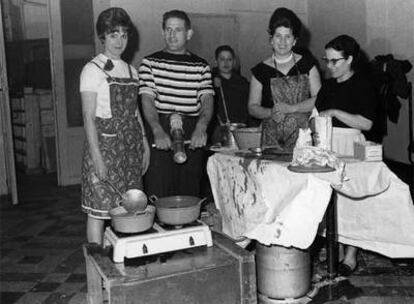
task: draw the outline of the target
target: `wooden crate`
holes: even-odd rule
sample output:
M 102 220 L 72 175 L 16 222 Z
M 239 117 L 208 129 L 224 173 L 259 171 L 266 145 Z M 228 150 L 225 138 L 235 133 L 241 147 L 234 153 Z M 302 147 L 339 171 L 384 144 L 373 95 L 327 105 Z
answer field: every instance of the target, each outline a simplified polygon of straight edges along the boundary
M 111 252 L 95 245 L 89 244 L 84 245 L 84 253 L 86 261 L 88 292 L 88 304 L 94 304 L 103 303 L 103 299 L 107 297 L 108 303 L 151 304 L 160 303 L 201 304 L 235 303 L 252 304 L 257 303 L 255 265 L 254 254 L 243 249 L 235 244 L 228 238 L 213 231 L 213 247 L 199 247 L 173 253 L 163 262 L 155 261 L 144 264 L 142 258 L 135 259 L 131 264 L 114 264 L 110 256 Z

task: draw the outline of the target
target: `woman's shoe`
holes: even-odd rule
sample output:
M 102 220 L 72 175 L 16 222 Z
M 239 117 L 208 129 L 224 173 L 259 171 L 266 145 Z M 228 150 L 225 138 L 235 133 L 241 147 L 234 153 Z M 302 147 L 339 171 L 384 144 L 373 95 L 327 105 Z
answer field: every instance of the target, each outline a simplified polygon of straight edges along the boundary
M 349 265 L 342 262 L 338 264 L 338 275 L 345 277 L 347 277 L 353 274 L 357 268 L 358 267 L 358 263 L 354 268 L 351 268 Z

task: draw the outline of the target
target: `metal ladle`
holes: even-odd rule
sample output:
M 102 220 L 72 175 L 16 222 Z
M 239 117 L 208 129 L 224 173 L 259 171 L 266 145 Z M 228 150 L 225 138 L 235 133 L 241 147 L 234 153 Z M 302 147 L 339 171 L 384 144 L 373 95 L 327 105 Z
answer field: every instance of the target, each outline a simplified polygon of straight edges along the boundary
M 102 181 L 106 183 L 109 185 L 120 195 L 122 199 L 125 199 L 124 193 L 121 192 L 114 184 L 115 183 L 113 183 L 107 179 Z
M 224 92 L 222 87 L 221 80 L 221 79 L 217 77 L 216 76 L 214 85 L 219 88 L 220 93 L 223 106 L 224 110 L 225 119 L 226 119 L 225 125 L 230 125 L 230 120 L 228 114 L 227 108 L 227 104 L 224 96 Z
M 126 199 L 126 198 L 125 194 L 120 191 L 115 185 L 115 184 L 108 180 L 104 180 L 103 182 L 104 182 L 111 186 L 121 197 L 121 201 L 117 201 L 117 205 L 120 206 L 121 206 L 129 213 L 135 214 L 136 215 L 141 214 L 146 212 L 146 209 L 142 210 L 139 210 L 139 206 L 135 204 L 126 204 L 122 204 Z

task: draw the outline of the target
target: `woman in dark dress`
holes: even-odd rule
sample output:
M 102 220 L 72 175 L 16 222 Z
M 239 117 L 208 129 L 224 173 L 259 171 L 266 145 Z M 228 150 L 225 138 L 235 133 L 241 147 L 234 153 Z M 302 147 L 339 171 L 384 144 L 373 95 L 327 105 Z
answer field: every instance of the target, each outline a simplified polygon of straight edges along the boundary
M 249 113 L 254 117 L 262 120 L 262 146 L 273 146 L 290 151 L 294 148 L 300 128 L 307 128 L 310 115 L 314 105 L 315 99 L 321 85 L 320 78 L 316 65 L 316 60 L 308 53 L 299 54 L 293 51 L 301 30 L 301 23 L 295 13 L 285 8 L 277 8 L 271 17 L 268 30 L 270 36 L 269 40 L 273 51 L 272 55 L 252 68 L 252 77 L 250 82 Z
M 215 112 L 215 117 L 213 117 L 212 126 L 214 132 L 212 136 L 212 143 L 223 142 L 227 134 L 223 128 L 226 123 L 235 123 L 248 124 L 249 117 L 247 107 L 249 87 L 249 83 L 236 69 L 236 55 L 233 49 L 228 45 L 220 45 L 215 51 L 215 56 L 217 64 L 217 68 L 213 70 L 213 81 L 215 92 L 215 104 L 214 108 Z
M 332 78 L 328 79 L 323 85 L 317 97 L 316 104 L 319 115 L 332 117 L 333 132 L 332 137 L 332 150 L 343 155 L 353 155 L 353 143 L 356 141 L 364 141 L 363 132 L 368 131 L 371 129 L 376 111 L 376 105 L 375 92 L 369 81 L 362 73 L 358 71 L 358 63 L 360 56 L 360 48 L 357 42 L 352 37 L 345 35 L 341 35 L 330 41 L 325 47 L 325 55 L 324 60 L 331 74 Z M 339 275 L 348 276 L 353 273 L 357 266 L 357 248 L 352 246 L 346 246 L 343 260 L 339 263 L 338 271 Z
M 353 156 L 353 145 L 354 141 L 365 141 L 364 133 L 371 129 L 375 117 L 376 109 L 376 98 L 375 91 L 368 78 L 358 70 L 360 54 L 360 48 L 357 42 L 352 37 L 345 35 L 341 35 L 330 41 L 325 47 L 325 55 L 324 60 L 332 77 L 324 83 L 317 97 L 316 104 L 319 115 L 332 117 L 333 132 L 332 139 L 332 150 L 337 153 L 343 155 Z

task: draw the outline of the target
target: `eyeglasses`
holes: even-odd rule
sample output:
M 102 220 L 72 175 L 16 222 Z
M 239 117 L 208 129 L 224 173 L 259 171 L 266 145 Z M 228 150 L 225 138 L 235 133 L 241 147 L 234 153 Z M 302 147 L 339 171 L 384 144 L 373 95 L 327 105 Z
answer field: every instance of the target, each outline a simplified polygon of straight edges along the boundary
M 328 64 L 330 63 L 335 66 L 338 62 L 338 61 L 347 59 L 343 57 L 339 58 L 337 58 L 329 59 L 324 57 L 323 59 L 322 57 L 322 59 L 326 65 L 330 65 Z

